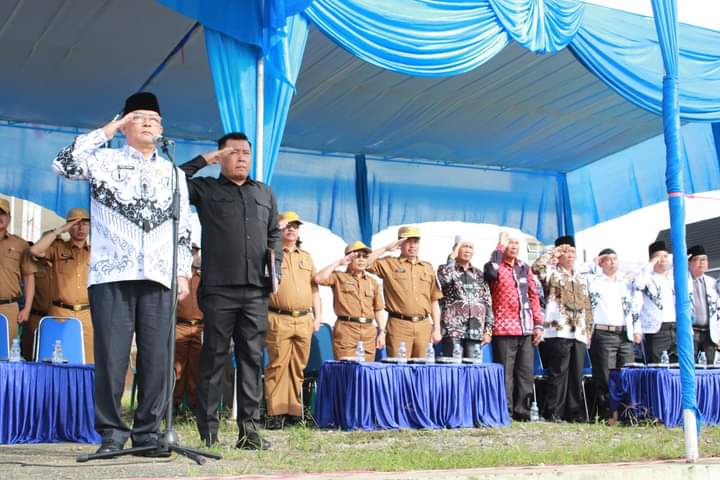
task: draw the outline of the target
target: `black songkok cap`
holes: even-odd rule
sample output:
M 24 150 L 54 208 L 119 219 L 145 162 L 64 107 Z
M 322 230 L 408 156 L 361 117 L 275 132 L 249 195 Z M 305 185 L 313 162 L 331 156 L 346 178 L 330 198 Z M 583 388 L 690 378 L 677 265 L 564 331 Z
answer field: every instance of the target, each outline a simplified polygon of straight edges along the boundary
M 655 253 L 661 251 L 668 251 L 665 242 L 661 240 L 659 240 L 649 245 L 648 249 L 649 253 L 649 257 L 652 258 Z
M 687 252 L 688 253 L 689 259 L 691 259 L 696 256 L 705 255 L 706 255 L 706 252 L 703 246 L 699 245 L 694 245 L 689 248 Z
M 133 111 L 140 110 L 145 110 L 154 111 L 161 115 L 158 101 L 156 96 L 149 92 L 140 92 L 132 95 L 126 99 L 125 105 L 123 111 L 123 116 Z
M 569 245 L 573 247 L 575 247 L 575 242 L 574 237 L 570 235 L 565 235 L 567 236 L 562 236 L 557 238 L 554 243 L 555 247 L 562 245 Z
M 599 256 L 609 255 L 616 254 L 616 253 L 613 249 L 609 248 L 604 248 L 606 249 L 601 250 L 598 255 Z

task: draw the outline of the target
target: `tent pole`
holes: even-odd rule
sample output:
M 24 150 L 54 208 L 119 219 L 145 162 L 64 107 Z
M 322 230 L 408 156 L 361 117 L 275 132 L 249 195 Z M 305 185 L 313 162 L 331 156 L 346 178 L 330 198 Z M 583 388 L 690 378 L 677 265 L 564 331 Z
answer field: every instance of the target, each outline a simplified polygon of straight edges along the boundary
M 264 154 L 263 150 L 264 128 L 264 68 L 264 58 L 262 50 L 260 49 L 257 62 L 256 97 L 256 140 L 255 150 L 256 154 L 255 173 L 255 179 L 259 181 L 264 181 Z

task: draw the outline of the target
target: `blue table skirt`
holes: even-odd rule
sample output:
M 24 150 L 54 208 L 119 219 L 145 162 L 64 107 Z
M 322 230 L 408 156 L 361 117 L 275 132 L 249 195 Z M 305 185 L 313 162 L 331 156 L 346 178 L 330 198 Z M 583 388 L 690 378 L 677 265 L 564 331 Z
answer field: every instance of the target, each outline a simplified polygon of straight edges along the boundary
M 0 444 L 66 442 L 99 443 L 101 439 L 94 428 L 94 365 L 55 365 L 40 363 L 15 363 L 1 362 L 0 367 Z
M 331 361 L 324 364 L 321 369 L 317 387 L 316 414 L 319 427 L 339 427 L 345 430 L 361 429 L 368 430 L 410 428 L 451 428 L 485 426 L 493 427 L 506 426 L 510 423 L 505 390 L 503 367 L 499 364 L 463 365 L 396 365 L 376 363 L 337 362 Z
M 641 418 L 650 416 L 661 420 L 666 426 L 673 427 L 682 425 L 681 390 L 680 374 L 678 369 L 656 368 L 630 368 L 611 371 L 609 383 L 611 409 L 621 411 L 629 406 L 636 417 Z M 703 370 L 697 369 L 696 374 L 697 400 L 703 424 L 712 425 L 720 425 L 720 370 L 714 369 Z

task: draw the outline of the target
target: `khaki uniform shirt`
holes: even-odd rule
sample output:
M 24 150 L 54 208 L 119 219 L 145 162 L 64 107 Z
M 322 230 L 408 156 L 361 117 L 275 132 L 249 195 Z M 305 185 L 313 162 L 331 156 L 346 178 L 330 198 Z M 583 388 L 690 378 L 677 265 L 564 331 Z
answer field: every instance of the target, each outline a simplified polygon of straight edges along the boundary
M 312 259 L 309 253 L 297 247 L 291 249 L 285 248 L 281 265 L 282 275 L 277 293 L 271 295 L 269 301 L 271 307 L 288 311 L 301 310 L 310 310 L 312 306 L 312 279 L 317 273 Z
M 36 312 L 43 314 L 47 313 L 54 297 L 53 284 L 52 264 L 49 260 L 42 258 L 34 259 L 34 263 L 36 268 L 35 277 L 35 291 L 33 299 L 32 309 Z
M 21 275 L 34 274 L 36 270 L 36 267 L 30 256 L 25 253 L 29 247 L 28 243 L 20 237 L 7 233 L 0 240 L 0 299 L 7 299 L 18 298 L 20 294 Z
M 183 300 L 178 303 L 176 314 L 177 318 L 190 321 L 194 320 L 198 321 L 203 319 L 203 313 L 199 307 L 197 294 L 201 277 L 200 270 L 193 267 L 192 269 L 193 273 L 189 283 L 190 292 Z
M 55 300 L 70 305 L 89 304 L 87 286 L 90 255 L 90 247 L 87 243 L 82 247 L 75 246 L 71 240 L 67 241 L 56 239 L 47 250 L 44 257 L 53 263 L 53 277 Z
M 361 317 L 374 318 L 375 311 L 384 310 L 384 304 L 378 282 L 364 273 L 358 277 L 345 272 L 335 271 L 325 285 L 330 286 L 334 294 L 334 311 L 337 316 Z
M 428 262 L 420 261 L 413 263 L 406 258 L 388 256 L 378 259 L 367 270 L 383 279 L 384 295 L 387 303 L 388 311 L 408 315 L 430 315 L 432 302 L 441 299 L 443 295 L 438 285 L 432 265 Z

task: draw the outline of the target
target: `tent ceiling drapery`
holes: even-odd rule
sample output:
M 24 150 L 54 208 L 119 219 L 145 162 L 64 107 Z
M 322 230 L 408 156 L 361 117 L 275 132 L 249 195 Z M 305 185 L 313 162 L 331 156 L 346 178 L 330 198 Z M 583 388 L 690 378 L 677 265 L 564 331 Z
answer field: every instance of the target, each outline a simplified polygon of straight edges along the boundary
M 315 29 L 310 34 L 282 145 L 321 152 L 362 152 L 379 156 L 462 164 L 485 165 L 550 173 L 554 182 L 555 172 L 571 172 L 637 144 L 662 132 L 661 119 L 623 99 L 581 65 L 567 49 L 553 55 L 538 56 L 513 43 L 481 66 L 461 75 L 438 78 L 416 78 L 387 71 L 357 59 Z M 6 68 L 0 80 L 0 119 L 87 128 L 100 125 L 115 114 L 125 96 L 141 85 L 195 22 L 155 3 L 137 0 L 110 0 L 101 3 L 90 0 L 47 0 L 40 11 L 27 2 L 1 2 L 0 7 L 0 41 L 14 47 L 0 50 L 0 60 Z M 150 86 L 161 98 L 168 136 L 193 139 L 216 139 L 222 131 L 210 76 L 204 35 L 195 34 Z M 491 208 L 509 208 L 490 220 L 524 218 L 523 229 L 546 240 L 559 230 L 545 217 L 558 211 L 550 205 L 568 204 L 557 189 L 542 196 L 536 214 L 546 220 L 528 223 L 528 202 L 518 198 L 515 203 L 492 202 Z M 372 205 L 375 231 L 396 221 L 417 221 L 437 212 L 424 206 L 415 213 L 406 208 L 399 217 Z M 519 176 L 499 183 L 514 191 L 523 184 Z M 306 215 L 324 225 L 325 216 L 308 209 Z M 317 198 L 302 199 L 307 205 L 314 202 L 319 213 L 325 200 Z M 479 221 L 469 207 L 461 213 L 466 221 Z M 286 174 L 283 187 L 286 194 L 296 194 Z M 593 222 L 609 218 L 599 214 L 588 216 Z M 444 180 L 454 184 L 452 175 L 463 175 L 457 169 Z M 497 4 L 526 3 L 521 0 L 493 2 Z M 640 199 L 640 204 L 658 200 L 648 196 Z M 343 236 L 352 230 L 334 230 Z M 408 200 L 395 196 L 396 203 Z M 447 191 L 447 195 L 467 193 Z M 378 185 L 379 192 L 389 185 Z

